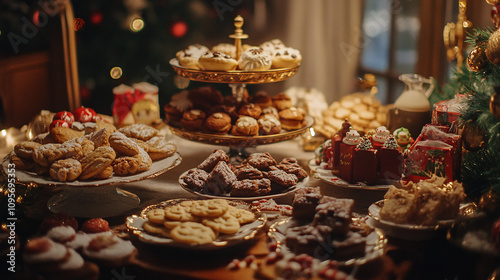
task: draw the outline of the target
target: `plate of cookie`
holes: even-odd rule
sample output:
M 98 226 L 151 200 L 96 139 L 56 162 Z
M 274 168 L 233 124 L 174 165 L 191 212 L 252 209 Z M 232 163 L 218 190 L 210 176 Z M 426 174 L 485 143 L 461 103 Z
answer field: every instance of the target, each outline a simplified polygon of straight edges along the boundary
M 47 133 L 38 136 L 31 140 L 21 141 L 15 145 L 13 151 L 6 156 L 1 164 L 5 173 L 15 165 L 15 172 L 18 182 L 26 184 L 33 183 L 40 185 L 88 187 L 109 185 L 143 180 L 157 176 L 177 166 L 182 161 L 175 144 L 164 136 L 155 128 L 142 124 L 135 124 L 117 129 L 102 128 L 84 135 L 83 132 L 73 137 L 64 138 L 59 141 L 53 135 L 60 134 L 68 135 L 66 132 L 74 132 L 72 128 L 66 127 L 54 127 Z
M 197 167 L 189 169 L 179 176 L 179 182 L 181 187 L 190 192 L 205 198 L 223 198 L 233 200 L 250 200 L 275 198 L 292 193 L 298 188 L 307 185 L 309 180 L 308 173 L 300 166 L 295 158 L 286 158 L 278 162 L 267 152 L 252 153 L 239 164 L 231 164 L 229 157 L 222 149 L 216 149 L 213 153 L 200 163 Z
M 149 244 L 197 250 L 211 250 L 239 244 L 252 240 L 267 221 L 266 215 L 250 205 L 241 201 L 230 201 L 223 199 L 202 199 L 198 200 L 186 199 L 174 199 L 146 207 L 140 214 L 127 217 L 126 225 L 130 232 L 142 242 Z

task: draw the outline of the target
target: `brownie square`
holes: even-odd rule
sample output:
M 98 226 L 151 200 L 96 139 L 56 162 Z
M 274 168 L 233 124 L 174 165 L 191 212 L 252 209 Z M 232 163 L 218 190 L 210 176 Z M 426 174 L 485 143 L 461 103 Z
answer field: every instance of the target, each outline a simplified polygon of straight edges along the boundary
M 316 213 L 313 219 L 313 226 L 322 225 L 329 226 L 332 230 L 331 234 L 335 236 L 345 236 L 349 230 L 349 226 L 351 222 L 352 215 L 352 211 L 354 204 L 354 200 L 350 199 L 329 199 L 329 201 L 322 203 L 318 204 L 316 208 Z
M 259 179 L 263 178 L 263 174 L 261 171 L 254 167 L 248 164 L 243 164 L 239 165 L 234 168 L 234 172 L 238 180 L 251 179 Z
M 242 163 L 247 163 L 256 168 L 260 170 L 265 170 L 269 169 L 270 166 L 274 166 L 278 164 L 277 163 L 273 157 L 267 152 L 263 153 L 256 153 L 250 154 L 246 160 Z
M 229 191 L 232 184 L 237 180 L 236 176 L 233 172 L 228 164 L 224 161 L 220 161 L 209 174 L 207 180 L 205 184 L 206 190 L 207 191 L 212 194 L 221 194 L 225 193 Z
M 194 168 L 189 170 L 187 174 L 182 178 L 183 180 L 189 188 L 197 191 L 201 191 L 203 190 L 209 174 L 203 170 L 198 168 Z
M 270 180 L 263 178 L 265 179 L 254 179 L 256 180 L 247 179 L 239 181 L 235 181 L 232 186 L 230 193 L 231 196 L 242 197 L 247 197 L 265 195 L 271 192 L 271 184 Z
M 216 149 L 213 153 L 208 156 L 203 162 L 198 165 L 198 168 L 203 170 L 207 172 L 211 172 L 220 161 L 225 161 L 223 162 L 229 163 L 230 162 L 229 157 L 224 151 L 220 149 Z

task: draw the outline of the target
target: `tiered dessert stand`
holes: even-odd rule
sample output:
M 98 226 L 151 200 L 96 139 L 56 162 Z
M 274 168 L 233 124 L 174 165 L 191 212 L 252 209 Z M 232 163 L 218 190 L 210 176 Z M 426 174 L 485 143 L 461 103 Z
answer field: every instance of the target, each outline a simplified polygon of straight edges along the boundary
M 283 81 L 295 75 L 300 65 L 289 68 L 274 69 L 263 71 L 244 71 L 240 70 L 224 71 L 218 71 L 200 70 L 187 68 L 180 65 L 178 60 L 175 58 L 169 61 L 171 65 L 179 76 L 193 81 L 229 84 L 232 89 L 232 94 L 238 102 L 243 99 L 246 84 L 259 84 Z M 270 135 L 248 136 L 219 135 L 188 131 L 182 129 L 167 123 L 173 134 L 188 140 L 214 145 L 229 146 L 229 155 L 232 157 L 245 157 L 248 153 L 245 149 L 249 147 L 280 142 L 293 139 L 301 135 L 313 125 L 314 119 L 307 115 L 305 120 L 306 124 L 301 128 L 296 130 L 283 132 L 278 134 Z M 242 39 L 248 38 L 248 35 L 243 33 L 242 27 L 244 22 L 242 16 L 236 16 L 234 23 L 236 28 L 235 33 L 229 36 L 235 40 L 237 59 L 242 51 Z

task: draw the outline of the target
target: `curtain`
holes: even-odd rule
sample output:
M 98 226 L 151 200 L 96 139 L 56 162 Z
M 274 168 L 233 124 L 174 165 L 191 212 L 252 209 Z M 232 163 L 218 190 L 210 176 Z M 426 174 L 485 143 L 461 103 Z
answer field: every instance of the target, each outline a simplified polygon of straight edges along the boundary
M 288 45 L 300 50 L 303 58 L 301 66 L 295 76 L 285 82 L 285 89 L 293 86 L 319 89 L 324 95 L 329 104 L 343 96 L 356 91 L 357 67 L 362 44 L 362 22 L 363 0 L 284 0 L 273 8 L 282 9 L 286 7 L 283 41 Z

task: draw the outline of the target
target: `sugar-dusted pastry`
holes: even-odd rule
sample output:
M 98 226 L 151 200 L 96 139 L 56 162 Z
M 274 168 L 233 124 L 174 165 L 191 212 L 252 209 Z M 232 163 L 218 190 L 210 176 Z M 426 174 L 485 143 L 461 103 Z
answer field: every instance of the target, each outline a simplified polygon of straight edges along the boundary
M 285 68 L 294 67 L 300 65 L 300 63 L 302 59 L 302 57 L 300 53 L 301 52 L 296 49 L 290 48 L 283 48 L 285 49 L 280 49 L 275 52 L 272 61 L 272 68 Z
M 305 113 L 303 109 L 293 107 L 292 108 L 283 110 L 279 112 L 280 120 L 283 128 L 289 130 L 293 130 L 298 129 L 304 126 L 304 123 Z
M 94 176 L 99 174 L 111 165 L 116 156 L 115 151 L 111 147 L 107 146 L 103 146 L 94 150 L 93 152 L 86 156 L 81 160 L 82 168 L 82 172 L 79 179 L 83 180 L 88 179 Z
M 197 109 L 193 109 L 187 111 L 183 113 L 183 117 L 180 121 L 181 126 L 185 129 L 188 130 L 192 131 L 201 130 L 203 127 L 204 121 L 205 123 L 206 116 L 205 112 L 202 111 Z
M 238 119 L 235 124 L 232 128 L 232 134 L 238 136 L 254 136 L 258 135 L 259 131 L 259 128 L 258 123 L 256 119 L 248 116 L 243 116 L 239 118 Z
M 271 115 L 263 115 L 258 119 L 259 129 L 260 134 L 264 135 L 268 135 L 277 134 L 281 132 L 281 122 L 275 116 Z
M 146 151 L 153 161 L 163 159 L 172 155 L 176 152 L 177 148 L 177 147 L 172 141 L 168 141 L 165 137 L 161 136 L 155 136 L 145 142 L 147 148 L 145 149 Z
M 51 137 L 58 143 L 63 143 L 74 138 L 76 138 L 80 137 L 84 135 L 84 131 L 80 131 L 74 130 L 68 127 L 54 127 L 50 129 L 50 131 Z
M 218 52 L 226 54 L 234 58 L 236 58 L 236 47 L 234 44 L 224 43 L 220 43 L 212 47 L 212 51 L 214 52 Z
M 238 61 L 237 61 L 229 55 L 219 52 L 208 52 L 200 57 L 198 62 L 202 70 L 225 71 L 235 70 L 238 65 Z
M 35 149 L 42 145 L 42 144 L 36 142 L 30 141 L 21 141 L 14 146 L 14 151 L 17 156 L 24 159 L 32 159 L 33 154 Z
M 269 70 L 271 67 L 271 55 L 260 48 L 252 48 L 243 52 L 240 57 L 238 61 L 238 68 L 245 71 L 258 71 Z
M 137 249 L 132 245 L 131 241 L 126 241 L 121 239 L 114 235 L 96 235 L 82 251 L 85 256 L 90 259 L 94 260 L 99 263 L 108 266 L 115 267 L 124 265 L 128 263 L 128 260 Z
M 205 123 L 205 128 L 209 133 L 222 134 L 229 132 L 232 126 L 231 122 L 231 118 L 228 114 L 221 112 L 211 114 L 206 120 Z
M 157 135 L 160 132 L 155 128 L 145 124 L 133 124 L 120 128 L 119 131 L 127 136 L 145 141 Z
M 51 165 L 49 173 L 52 178 L 60 182 L 70 182 L 75 180 L 79 177 L 82 172 L 82 167 L 80 162 L 75 159 L 70 158 L 66 159 L 62 159 L 56 161 Z

